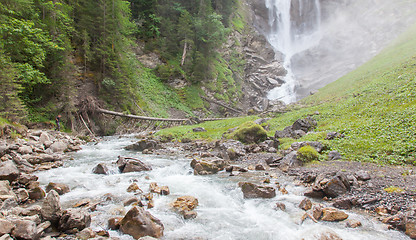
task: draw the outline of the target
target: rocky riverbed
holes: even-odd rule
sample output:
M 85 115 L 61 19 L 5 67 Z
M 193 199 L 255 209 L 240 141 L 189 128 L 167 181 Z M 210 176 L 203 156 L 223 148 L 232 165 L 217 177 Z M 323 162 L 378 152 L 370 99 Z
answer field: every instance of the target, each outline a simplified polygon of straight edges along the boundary
M 277 155 L 279 142 L 272 138 L 262 142 L 245 145 L 236 140 L 162 142 L 149 135 L 140 134 L 141 140 L 132 136 L 108 139 L 88 144 L 87 149 L 74 154 L 70 153 L 79 150 L 85 142 L 69 135 L 52 131 L 30 130 L 20 139 L 3 140 L 0 145 L 1 160 L 0 173 L 1 201 L 0 234 L 2 239 L 117 239 L 149 239 L 150 237 L 172 239 L 212 239 L 222 236 L 231 239 L 250 239 L 256 236 L 261 239 L 390 239 L 406 239 L 405 235 L 388 229 L 404 231 L 410 238 L 415 238 L 414 225 L 415 207 L 413 207 L 415 183 L 413 167 L 382 166 L 336 160 L 304 165 L 299 162 L 296 153 L 301 146 L 312 146 L 319 150 L 319 143 L 296 143 L 289 149 Z M 307 122 L 303 120 L 276 134 L 303 135 L 308 131 Z M 245 238 L 239 233 L 243 229 L 247 230 Z M 269 228 L 270 223 L 281 228 Z M 330 132 L 329 137 L 338 135 Z

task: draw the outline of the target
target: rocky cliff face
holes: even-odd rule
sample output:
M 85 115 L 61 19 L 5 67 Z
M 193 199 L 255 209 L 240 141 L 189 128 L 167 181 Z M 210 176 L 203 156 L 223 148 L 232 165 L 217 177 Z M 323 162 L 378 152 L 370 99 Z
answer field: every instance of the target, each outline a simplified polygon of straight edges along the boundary
M 267 110 L 271 102 L 267 99 L 267 95 L 270 90 L 282 84 L 282 79 L 287 73 L 282 64 L 283 60 L 282 55 L 276 54 L 275 51 L 264 36 L 263 28 L 268 26 L 267 21 L 268 11 L 263 0 L 258 0 L 252 1 L 242 0 L 241 5 L 245 14 L 247 24 L 244 34 L 236 31 L 230 36 L 230 39 L 236 39 L 242 43 L 239 47 L 229 43 L 226 49 L 235 49 L 243 54 L 245 62 L 245 73 L 242 87 L 243 97 L 241 100 L 241 105 L 245 109 L 252 109 L 259 112 Z

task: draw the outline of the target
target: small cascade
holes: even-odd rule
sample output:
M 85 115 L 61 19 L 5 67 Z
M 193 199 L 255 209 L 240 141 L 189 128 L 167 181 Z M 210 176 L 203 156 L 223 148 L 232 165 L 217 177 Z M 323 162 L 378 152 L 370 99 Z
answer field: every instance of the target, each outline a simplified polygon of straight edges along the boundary
M 296 79 L 291 69 L 291 60 L 294 55 L 317 45 L 321 38 L 321 11 L 320 0 L 264 0 L 269 11 L 269 32 L 266 36 L 269 42 L 274 48 L 276 52 L 280 52 L 284 54 L 284 66 L 287 70 L 287 74 L 284 79 L 285 83 L 281 86 L 269 91 L 268 98 L 272 100 L 280 100 L 286 103 L 290 103 L 296 101 L 296 96 L 295 89 L 297 84 Z

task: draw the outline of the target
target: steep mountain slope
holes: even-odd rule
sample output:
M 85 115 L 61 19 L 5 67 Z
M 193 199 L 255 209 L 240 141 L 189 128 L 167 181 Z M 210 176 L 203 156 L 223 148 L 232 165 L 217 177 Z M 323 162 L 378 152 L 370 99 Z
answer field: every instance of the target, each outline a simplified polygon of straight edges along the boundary
M 318 121 L 318 126 L 314 133 L 309 134 L 297 141 L 314 140 L 320 141 L 327 145 L 330 149 L 339 151 L 346 160 L 366 161 L 396 164 L 410 163 L 414 164 L 416 160 L 416 113 L 416 25 L 415 25 L 373 59 L 347 75 L 323 88 L 316 94 L 308 97 L 298 103 L 291 106 L 292 110 L 286 113 L 276 115 L 270 121 L 271 129 L 268 135 L 274 135 L 274 131 L 281 130 L 285 127 L 290 125 L 297 119 L 311 115 Z M 178 138 L 185 137 L 220 138 L 222 133 L 217 132 L 217 126 L 222 126 L 221 129 L 232 128 L 253 118 L 223 121 L 216 124 L 209 123 L 201 124 L 208 132 L 198 136 L 192 136 L 188 131 L 194 127 L 185 127 L 162 131 L 159 135 L 168 135 L 172 133 Z M 330 141 L 325 140 L 326 132 L 336 131 L 345 135 L 346 137 Z M 281 139 L 283 149 L 289 146 L 295 139 Z

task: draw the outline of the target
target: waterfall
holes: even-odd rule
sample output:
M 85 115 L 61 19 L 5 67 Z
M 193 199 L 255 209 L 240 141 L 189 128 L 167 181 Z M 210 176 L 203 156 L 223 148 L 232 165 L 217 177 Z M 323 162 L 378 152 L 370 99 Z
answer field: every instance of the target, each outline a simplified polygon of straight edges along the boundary
M 264 0 L 269 11 L 269 31 L 266 35 L 269 42 L 274 48 L 276 52 L 280 52 L 284 54 L 284 66 L 287 70 L 287 74 L 284 79 L 285 83 L 281 86 L 269 91 L 268 98 L 272 100 L 278 99 L 286 103 L 290 103 L 296 101 L 296 95 L 295 91 L 297 84 L 296 79 L 291 68 L 291 60 L 294 55 L 317 45 L 321 38 L 321 8 L 319 0 Z

